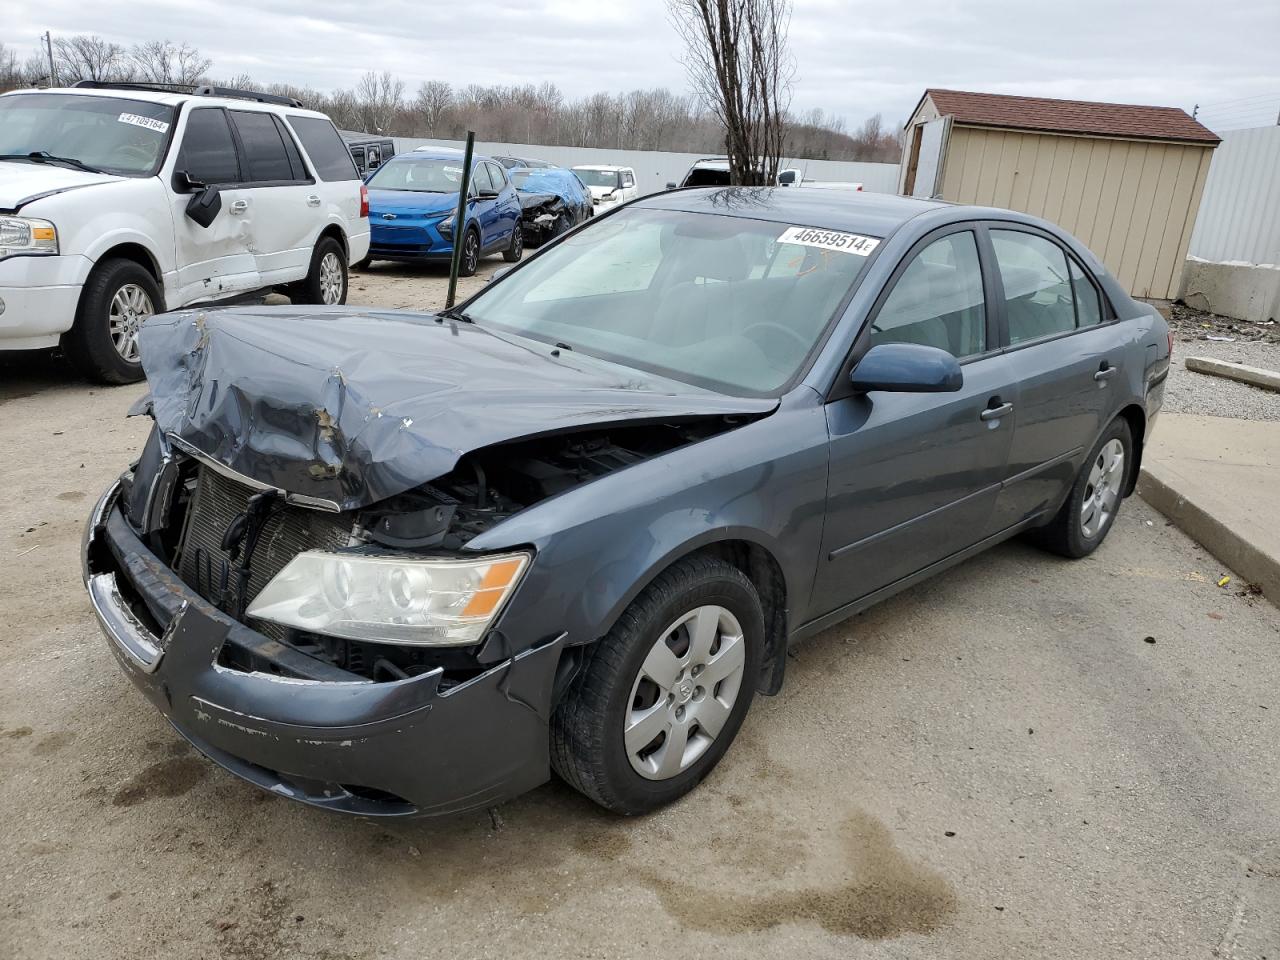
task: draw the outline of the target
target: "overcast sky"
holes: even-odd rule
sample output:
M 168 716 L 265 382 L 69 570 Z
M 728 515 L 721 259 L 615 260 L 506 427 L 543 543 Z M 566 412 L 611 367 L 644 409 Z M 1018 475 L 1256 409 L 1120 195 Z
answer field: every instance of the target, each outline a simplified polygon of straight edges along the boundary
M 920 0 L 867 3 L 854 0 L 796 0 L 790 38 L 797 64 L 792 105 L 801 112 L 817 107 L 845 118 L 851 127 L 877 112 L 900 125 L 926 86 L 1190 107 L 1203 103 L 1202 118 L 1221 128 L 1274 123 L 1280 107 L 1280 2 L 1276 0 L 1172 0 L 1160 4 L 1151 0 Z M 663 0 L 500 0 L 458 4 L 429 0 L 214 0 L 178 3 L 159 0 L 4 0 L 0 42 L 33 54 L 41 34 L 96 33 L 125 45 L 148 39 L 186 40 L 214 59 L 217 77 L 248 73 L 258 78 L 330 88 L 353 85 L 363 71 L 388 69 L 404 78 L 411 92 L 422 80 L 440 78 L 459 85 L 555 82 L 568 96 L 658 86 L 687 91 L 680 43 L 667 22 Z

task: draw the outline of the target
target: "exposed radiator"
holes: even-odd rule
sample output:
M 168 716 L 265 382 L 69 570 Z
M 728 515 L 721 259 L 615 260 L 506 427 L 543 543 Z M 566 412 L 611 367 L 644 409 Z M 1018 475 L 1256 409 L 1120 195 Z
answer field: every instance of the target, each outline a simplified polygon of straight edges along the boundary
M 183 580 L 208 601 L 233 614 L 233 594 L 229 587 L 235 584 L 235 571 L 221 545 L 225 532 L 234 519 L 247 509 L 249 498 L 257 491 L 201 465 L 181 547 L 178 571 Z M 250 574 L 244 604 L 248 604 L 297 553 L 311 549 L 331 549 L 348 545 L 352 524 L 351 517 L 287 505 L 276 510 L 263 526 L 250 562 Z M 257 622 L 254 627 L 278 637 L 281 629 Z

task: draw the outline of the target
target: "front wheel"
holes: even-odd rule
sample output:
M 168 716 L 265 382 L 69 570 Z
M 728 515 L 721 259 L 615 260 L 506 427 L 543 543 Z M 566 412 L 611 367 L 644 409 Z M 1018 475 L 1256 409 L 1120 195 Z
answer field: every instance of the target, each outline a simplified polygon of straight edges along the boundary
M 520 261 L 522 257 L 524 248 L 523 231 L 523 225 L 518 222 L 514 228 L 511 242 L 508 249 L 503 252 L 503 260 L 509 263 L 515 263 Z
M 73 364 L 87 377 L 100 383 L 121 384 L 140 380 L 143 376 L 138 343 L 139 330 L 147 317 L 164 309 L 161 290 L 150 273 L 138 263 L 124 259 L 108 259 L 99 263 L 90 275 L 82 292 L 73 326 L 62 338 L 62 347 Z
M 599 641 L 552 716 L 550 761 L 563 780 L 602 806 L 619 814 L 643 814 L 673 801 L 694 788 L 724 756 L 743 722 L 753 697 L 764 643 L 764 618 L 755 586 L 738 568 L 716 557 L 689 557 L 662 573 L 627 609 L 612 630 Z
M 459 267 L 459 276 L 468 277 L 474 276 L 478 269 L 480 254 L 479 234 L 474 229 L 468 229 L 464 236 L 463 244 Z
M 1132 433 L 1126 420 L 1117 417 L 1098 440 L 1084 463 L 1062 508 L 1048 525 L 1034 532 L 1035 539 L 1048 550 L 1070 558 L 1081 558 L 1091 553 L 1102 543 L 1114 522 L 1119 510 L 1134 462 Z
M 348 272 L 346 254 L 341 244 L 331 236 L 320 239 L 314 248 L 308 275 L 296 285 L 290 299 L 295 303 L 334 305 L 346 304 L 348 289 Z

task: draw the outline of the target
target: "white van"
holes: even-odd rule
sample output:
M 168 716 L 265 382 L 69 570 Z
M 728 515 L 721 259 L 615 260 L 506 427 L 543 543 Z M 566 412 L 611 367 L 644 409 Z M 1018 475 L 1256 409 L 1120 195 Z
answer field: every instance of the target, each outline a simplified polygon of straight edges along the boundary
M 613 165 L 580 165 L 571 168 L 591 193 L 594 213 L 601 213 L 613 208 L 617 204 L 637 197 L 639 193 L 633 168 Z
M 136 333 L 147 315 L 192 304 L 239 298 L 274 289 L 288 294 L 295 302 L 339 304 L 346 300 L 348 266 L 367 256 L 369 241 L 367 194 L 343 140 L 326 115 L 301 109 L 297 100 L 207 86 L 176 92 L 168 87 L 83 81 L 72 88 L 19 91 L 0 95 L 0 350 L 37 349 L 60 345 L 83 373 L 101 382 L 122 383 L 142 378 Z

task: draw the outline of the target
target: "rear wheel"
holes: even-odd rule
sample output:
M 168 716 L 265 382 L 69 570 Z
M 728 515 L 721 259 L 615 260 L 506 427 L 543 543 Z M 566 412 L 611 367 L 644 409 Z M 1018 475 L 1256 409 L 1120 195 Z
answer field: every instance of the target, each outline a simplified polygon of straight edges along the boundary
M 1054 519 L 1046 526 L 1034 532 L 1034 538 L 1046 549 L 1070 558 L 1080 558 L 1092 553 L 1106 537 L 1118 513 L 1134 462 L 1132 434 L 1126 420 L 1117 417 L 1098 440 L 1081 469 L 1066 501 Z
M 348 290 L 348 270 L 345 250 L 337 240 L 331 237 L 324 237 L 316 245 L 313 251 L 310 267 L 307 277 L 292 288 L 290 298 L 293 303 L 334 305 L 346 304 Z
M 143 376 L 138 345 L 138 332 L 147 317 L 164 309 L 160 288 L 150 273 L 139 264 L 131 260 L 112 258 L 100 262 L 90 275 L 82 292 L 73 327 L 62 337 L 62 346 L 69 359 L 86 377 L 102 383 L 121 384 L 140 380 Z
M 732 743 L 750 707 L 764 642 L 764 617 L 755 587 L 739 569 L 716 557 L 690 557 L 661 574 L 628 608 L 611 631 L 596 646 L 553 715 L 551 727 L 552 765 L 566 782 L 607 809 L 622 814 L 645 814 L 688 793 L 713 769 Z

